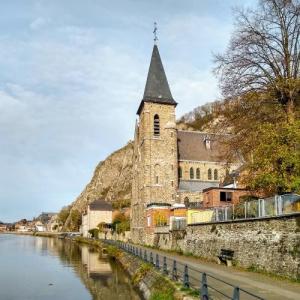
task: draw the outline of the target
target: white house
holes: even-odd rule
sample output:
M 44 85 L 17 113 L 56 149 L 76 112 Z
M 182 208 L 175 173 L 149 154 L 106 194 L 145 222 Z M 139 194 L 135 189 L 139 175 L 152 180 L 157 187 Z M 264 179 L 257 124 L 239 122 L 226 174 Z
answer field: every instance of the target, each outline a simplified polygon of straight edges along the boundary
M 101 223 L 111 224 L 112 222 L 112 204 L 100 199 L 96 200 L 88 205 L 86 212 L 82 215 L 82 221 L 81 232 L 85 238 L 89 236 L 89 230 L 92 229 L 97 228 L 98 224 Z

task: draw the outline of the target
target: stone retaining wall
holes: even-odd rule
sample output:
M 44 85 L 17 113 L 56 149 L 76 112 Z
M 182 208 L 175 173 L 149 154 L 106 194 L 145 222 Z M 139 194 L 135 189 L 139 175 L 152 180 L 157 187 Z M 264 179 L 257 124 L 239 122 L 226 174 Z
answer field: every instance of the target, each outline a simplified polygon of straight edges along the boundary
M 156 246 L 163 249 L 170 249 L 192 254 L 209 260 L 215 260 L 220 253 L 221 249 L 229 249 L 234 251 L 234 260 L 232 264 L 253 270 L 260 270 L 279 275 L 300 280 L 300 214 L 293 214 L 293 215 L 281 217 L 250 220 L 243 220 L 230 222 L 190 225 L 185 232 L 174 232 L 167 234 L 160 234 L 156 235 Z

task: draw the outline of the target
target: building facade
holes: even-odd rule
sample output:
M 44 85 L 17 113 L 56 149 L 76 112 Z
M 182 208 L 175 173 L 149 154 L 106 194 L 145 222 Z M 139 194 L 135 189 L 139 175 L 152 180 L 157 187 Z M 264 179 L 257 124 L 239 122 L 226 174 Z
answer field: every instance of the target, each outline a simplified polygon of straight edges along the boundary
M 95 200 L 95 201 L 89 204 L 86 211 L 82 216 L 82 224 L 80 230 L 83 236 L 85 237 L 89 237 L 89 230 L 97 228 L 100 223 L 111 224 L 112 222 L 112 207 L 111 203 L 109 203 L 103 200 Z
M 222 147 L 216 135 L 201 132 L 177 130 L 175 110 L 177 103 L 172 96 L 157 45 L 154 45 L 147 80 L 143 97 L 137 111 L 138 118 L 135 129 L 133 167 L 132 197 L 131 210 L 131 235 L 133 242 L 140 243 L 153 244 L 154 231 L 150 229 L 156 226 L 156 219 L 164 223 L 164 218 L 156 217 L 162 213 L 177 204 L 202 203 L 202 190 L 211 187 L 218 187 L 220 182 L 227 172 L 234 170 L 238 165 L 229 166 L 220 159 Z

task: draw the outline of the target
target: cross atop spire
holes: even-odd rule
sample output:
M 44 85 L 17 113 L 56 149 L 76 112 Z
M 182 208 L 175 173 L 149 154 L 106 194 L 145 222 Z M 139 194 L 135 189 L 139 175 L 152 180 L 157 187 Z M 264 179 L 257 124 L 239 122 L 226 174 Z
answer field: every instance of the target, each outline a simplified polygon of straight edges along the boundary
M 154 36 L 154 44 L 156 45 L 158 40 L 157 33 L 158 28 L 157 27 L 157 22 L 154 22 L 154 28 L 153 32 Z

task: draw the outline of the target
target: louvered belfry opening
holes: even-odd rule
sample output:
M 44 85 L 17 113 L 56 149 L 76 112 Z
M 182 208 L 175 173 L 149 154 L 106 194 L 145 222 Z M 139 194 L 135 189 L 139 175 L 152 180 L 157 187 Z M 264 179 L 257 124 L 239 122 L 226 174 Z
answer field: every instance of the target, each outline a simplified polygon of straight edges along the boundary
M 154 136 L 159 136 L 160 134 L 160 123 L 159 116 L 156 114 L 154 117 Z

